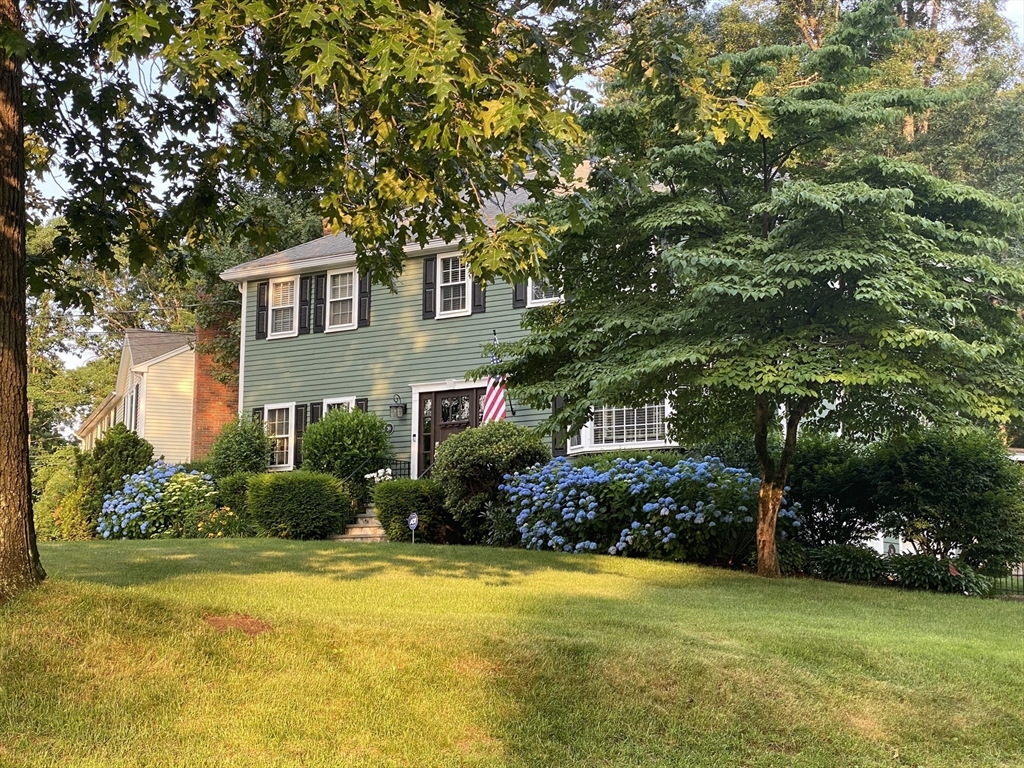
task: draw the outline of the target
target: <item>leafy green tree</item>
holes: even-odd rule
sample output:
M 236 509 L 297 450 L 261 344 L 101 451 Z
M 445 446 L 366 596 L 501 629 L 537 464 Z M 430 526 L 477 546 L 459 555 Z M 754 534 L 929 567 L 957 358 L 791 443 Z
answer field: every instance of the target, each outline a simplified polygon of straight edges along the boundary
M 475 241 L 474 268 L 480 275 L 511 263 L 538 258 L 535 225 L 507 226 L 494 237 L 479 203 L 521 183 L 540 196 L 573 164 L 558 147 L 579 137 L 578 125 L 559 103 L 559 88 L 593 38 L 592 10 L 614 10 L 614 4 L 562 2 L 492 4 L 282 0 L 224 5 L 200 0 L 107 0 L 73 5 L 48 0 L 25 7 L 0 1 L 0 221 L 0 536 L 0 601 L 43 578 L 32 530 L 28 458 L 27 379 L 24 286 L 90 307 L 92 301 L 64 274 L 77 263 L 115 270 L 122 256 L 133 270 L 214 238 L 231 206 L 225 179 L 243 178 L 318 190 L 321 216 L 349 233 L 358 245 L 361 269 L 389 286 L 401 270 L 406 243 L 440 237 L 454 242 Z M 49 258 L 34 261 L 25 272 L 26 165 L 58 174 L 68 193 L 56 206 L 64 222 Z
M 682 444 L 697 444 L 739 431 L 752 436 L 761 472 L 757 538 L 759 574 L 779 576 L 775 523 L 803 423 L 868 436 L 920 422 L 1006 421 L 1020 415 L 1024 396 L 1024 351 L 1020 314 L 1024 309 L 1024 273 L 1006 262 L 1006 234 L 1021 225 L 1021 208 L 973 188 L 940 180 L 918 166 L 861 151 L 865 134 L 899 123 L 907 109 L 928 109 L 930 93 L 862 88 L 901 36 L 889 5 L 874 1 L 843 15 L 820 46 L 761 47 L 705 61 L 721 97 L 755 99 L 770 117 L 770 129 L 751 140 L 705 133 L 698 103 L 682 97 L 678 84 L 695 76 L 671 26 L 646 39 L 644 76 L 626 79 L 611 105 L 589 116 L 595 158 L 587 186 L 561 204 L 570 228 L 546 264 L 549 278 L 566 289 L 567 301 L 528 312 L 529 337 L 500 347 L 503 364 L 483 370 L 506 372 L 515 398 L 545 408 L 559 395 L 566 403 L 554 421 L 570 429 L 582 426 L 594 405 L 640 406 L 669 399 L 673 434 Z M 781 420 L 784 433 L 780 450 L 772 450 L 771 431 Z

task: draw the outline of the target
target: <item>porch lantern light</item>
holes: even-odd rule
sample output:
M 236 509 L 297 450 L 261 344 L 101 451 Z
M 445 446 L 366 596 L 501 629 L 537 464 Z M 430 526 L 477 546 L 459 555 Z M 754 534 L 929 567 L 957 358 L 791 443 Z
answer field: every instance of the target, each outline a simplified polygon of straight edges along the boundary
M 393 397 L 393 403 L 389 407 L 389 413 L 392 418 L 401 418 L 405 416 L 407 412 L 407 405 L 403 403 L 400 395 L 396 394 Z

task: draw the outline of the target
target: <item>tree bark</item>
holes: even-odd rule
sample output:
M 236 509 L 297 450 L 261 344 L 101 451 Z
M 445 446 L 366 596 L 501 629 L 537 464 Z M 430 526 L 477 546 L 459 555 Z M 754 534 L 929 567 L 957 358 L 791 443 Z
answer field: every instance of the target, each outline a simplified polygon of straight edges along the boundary
M 755 398 L 755 449 L 762 475 L 758 501 L 758 512 L 756 536 L 758 575 L 770 578 L 781 578 L 781 572 L 776 543 L 777 523 L 785 486 L 796 449 L 798 428 L 801 420 L 816 401 L 812 398 L 805 397 L 787 407 L 784 441 L 778 464 L 772 456 L 768 443 L 770 427 L 777 414 L 767 396 L 758 394 Z
M 29 457 L 29 426 L 27 408 L 27 354 L 25 248 L 25 166 L 23 133 L 22 66 L 20 61 L 0 54 L 0 604 L 23 590 L 41 582 L 45 577 L 36 546 L 32 512 Z M 0 0 L 0 26 L 18 30 L 22 28 L 21 10 L 16 0 Z

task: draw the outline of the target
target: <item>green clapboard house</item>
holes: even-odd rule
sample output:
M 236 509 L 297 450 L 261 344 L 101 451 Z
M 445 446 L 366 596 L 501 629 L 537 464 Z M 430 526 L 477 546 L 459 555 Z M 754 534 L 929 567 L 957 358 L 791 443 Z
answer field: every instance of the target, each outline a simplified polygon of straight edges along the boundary
M 484 348 L 495 331 L 502 342 L 522 337 L 521 315 L 531 307 L 560 300 L 552 289 L 533 282 L 514 286 L 500 281 L 483 290 L 470 276 L 454 246 L 440 242 L 407 249 L 408 257 L 395 293 L 374 285 L 356 271 L 354 245 L 344 234 L 327 236 L 229 269 L 221 277 L 238 285 L 243 299 L 239 381 L 239 411 L 263 420 L 276 443 L 271 468 L 288 471 L 300 465 L 302 431 L 333 407 L 359 408 L 377 414 L 391 426 L 396 458 L 410 462 L 411 477 L 418 477 L 432 464 L 435 447 L 447 437 L 480 423 L 486 381 L 467 380 L 465 372 L 485 362 Z M 665 446 L 664 405 L 638 409 L 596 408 L 593 422 L 565 446 L 552 442 L 555 453 Z M 508 419 L 533 427 L 548 415 L 512 402 Z M 495 216 L 504 206 L 492 203 L 486 212 Z

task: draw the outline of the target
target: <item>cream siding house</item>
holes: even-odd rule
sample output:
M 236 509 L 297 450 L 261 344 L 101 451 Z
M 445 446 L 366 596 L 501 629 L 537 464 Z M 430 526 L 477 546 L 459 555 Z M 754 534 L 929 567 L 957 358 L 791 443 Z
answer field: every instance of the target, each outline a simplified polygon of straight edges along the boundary
M 84 421 L 76 433 L 83 449 L 91 450 L 107 430 L 115 424 L 122 423 L 154 446 L 154 455 L 170 462 L 186 462 L 192 459 L 192 433 L 195 361 L 194 338 L 192 334 L 134 330 L 129 330 L 126 335 L 119 368 L 116 387 Z

